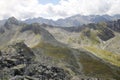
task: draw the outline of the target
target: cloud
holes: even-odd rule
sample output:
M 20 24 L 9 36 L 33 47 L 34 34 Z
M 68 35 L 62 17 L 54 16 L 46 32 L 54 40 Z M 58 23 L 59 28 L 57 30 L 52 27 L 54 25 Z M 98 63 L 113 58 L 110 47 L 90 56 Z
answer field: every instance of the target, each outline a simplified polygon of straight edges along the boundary
M 118 7 L 120 7 L 119 3 L 120 5 L 120 0 L 60 0 L 58 4 L 54 4 L 50 3 L 44 5 L 39 3 L 39 0 L 0 0 L 0 19 L 8 18 L 9 17 L 14 16 L 19 19 L 24 19 L 36 17 L 42 17 L 52 19 L 64 18 L 70 16 L 77 14 L 86 15 L 97 15 L 110 14 L 108 15 L 120 14 L 120 8 Z

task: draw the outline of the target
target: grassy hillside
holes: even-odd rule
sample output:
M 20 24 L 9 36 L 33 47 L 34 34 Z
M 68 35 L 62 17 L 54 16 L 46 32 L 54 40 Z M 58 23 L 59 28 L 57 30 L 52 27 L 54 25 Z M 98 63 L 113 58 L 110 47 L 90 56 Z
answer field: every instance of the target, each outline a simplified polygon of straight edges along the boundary
M 39 43 L 39 44 L 32 48 L 35 50 L 37 49 L 41 50 L 38 52 L 42 51 L 42 52 L 38 54 L 38 56 L 43 53 L 44 56 L 52 58 L 52 59 L 51 63 L 52 61 L 56 63 L 56 65 L 58 65 L 64 67 L 64 69 L 68 70 L 72 70 L 71 74 L 73 75 L 79 73 L 79 68 L 80 68 L 78 64 L 77 63 L 76 59 L 73 54 L 73 50 L 71 48 L 58 46 L 54 46 L 53 44 L 42 42 Z
M 120 78 L 115 74 L 119 74 L 116 72 L 115 71 L 115 70 L 110 68 L 107 64 L 103 63 L 98 59 L 94 59 L 96 58 L 87 55 L 92 53 L 88 53 L 87 51 L 84 51 L 84 52 L 73 49 L 72 49 L 65 47 L 55 46 L 51 44 L 43 42 L 40 43 L 34 47 L 34 49 L 37 48 L 41 50 L 43 50 L 43 54 L 46 56 L 49 56 L 53 58 L 55 62 L 58 62 L 55 64 L 60 64 L 64 65 L 62 67 L 66 70 L 70 71 L 71 75 L 74 75 L 75 73 L 79 73 L 79 68 L 81 67 L 77 64 L 79 63 L 81 64 L 83 68 L 82 71 L 83 71 L 85 75 L 92 77 L 98 77 L 102 78 L 101 77 L 110 80 L 107 78 L 116 78 L 114 79 Z M 76 55 L 77 57 L 74 56 Z
M 84 48 L 89 51 L 93 53 L 95 55 L 108 62 L 119 67 L 120 67 L 120 55 L 118 54 L 113 53 L 106 50 L 101 49 L 94 47 L 89 46 L 85 46 Z
M 118 80 L 119 80 L 120 77 L 118 76 L 120 71 L 117 72 L 119 73 L 115 72 L 115 70 L 110 68 L 109 66 L 98 59 L 93 56 L 92 57 L 90 56 L 92 54 L 84 51 L 80 51 L 79 60 L 81 64 L 82 62 L 83 68 L 83 72 L 84 70 L 85 75 L 90 76 L 100 77 L 104 77 L 105 79 L 106 80 L 112 80 L 107 78 L 114 78 Z M 89 53 L 90 55 L 88 55 Z

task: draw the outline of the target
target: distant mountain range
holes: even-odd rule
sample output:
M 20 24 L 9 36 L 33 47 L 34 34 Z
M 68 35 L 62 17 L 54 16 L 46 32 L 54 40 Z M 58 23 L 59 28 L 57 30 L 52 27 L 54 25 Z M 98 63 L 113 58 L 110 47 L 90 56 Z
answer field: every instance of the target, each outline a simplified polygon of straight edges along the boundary
M 112 21 L 115 20 L 120 19 L 120 15 L 119 14 L 117 15 L 112 16 L 108 15 L 91 15 L 87 16 L 81 15 L 76 15 L 69 17 L 68 17 L 64 19 L 59 19 L 56 21 L 54 21 L 50 19 L 45 19 L 40 17 L 38 18 L 28 19 L 23 22 L 30 24 L 33 23 L 37 23 L 41 24 L 45 23 L 46 24 L 55 26 L 68 27 L 76 26 L 80 26 L 84 24 L 95 23 L 102 22 L 106 21 L 104 22 L 108 21 Z

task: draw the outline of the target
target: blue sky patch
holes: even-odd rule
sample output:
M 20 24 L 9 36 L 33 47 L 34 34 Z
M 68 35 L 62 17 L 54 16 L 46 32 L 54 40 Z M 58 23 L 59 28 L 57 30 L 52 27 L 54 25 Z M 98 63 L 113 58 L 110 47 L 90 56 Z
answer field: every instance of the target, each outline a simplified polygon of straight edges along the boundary
M 61 0 L 39 0 L 39 3 L 42 4 L 46 4 L 50 3 L 55 4 L 59 4 L 57 3 Z

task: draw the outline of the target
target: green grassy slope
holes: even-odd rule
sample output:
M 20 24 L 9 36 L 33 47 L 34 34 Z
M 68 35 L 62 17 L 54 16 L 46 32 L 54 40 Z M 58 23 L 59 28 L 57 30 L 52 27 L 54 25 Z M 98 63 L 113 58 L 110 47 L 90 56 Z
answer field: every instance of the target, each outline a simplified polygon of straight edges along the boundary
M 120 76 L 119 76 L 120 71 L 118 71 L 109 67 L 106 63 L 104 63 L 100 59 L 95 58 L 92 56 L 92 57 L 90 56 L 92 54 L 87 52 L 87 55 L 85 51 L 80 51 L 79 53 L 81 54 L 79 55 L 79 61 L 80 61 L 80 63 L 82 63 L 83 66 L 83 70 L 86 76 L 87 75 L 87 76 L 102 77 L 105 78 L 106 80 L 110 80 L 108 78 L 113 78 L 119 80 Z M 88 54 L 90 54 L 89 56 Z

